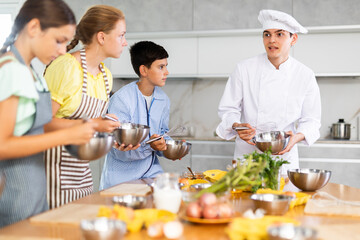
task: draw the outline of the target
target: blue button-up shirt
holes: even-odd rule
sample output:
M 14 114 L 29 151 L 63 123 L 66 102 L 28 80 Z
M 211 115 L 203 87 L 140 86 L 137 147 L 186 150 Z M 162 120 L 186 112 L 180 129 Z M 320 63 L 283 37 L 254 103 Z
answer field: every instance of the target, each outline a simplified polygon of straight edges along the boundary
M 163 134 L 168 131 L 168 127 L 170 106 L 170 101 L 166 94 L 162 91 L 160 87 L 155 87 L 153 94 L 153 98 L 149 109 L 147 109 L 145 98 L 137 86 L 137 80 L 119 89 L 110 99 L 108 112 L 116 115 L 121 122 L 128 122 L 146 125 L 150 126 L 150 133 L 146 140 L 153 134 Z M 123 182 L 144 178 L 154 177 L 163 171 L 158 160 L 157 155 L 162 156 L 162 152 L 153 150 L 150 145 L 143 142 L 138 149 L 125 152 L 112 148 L 106 156 L 105 162 L 101 177 L 100 186 L 100 190 L 105 189 Z

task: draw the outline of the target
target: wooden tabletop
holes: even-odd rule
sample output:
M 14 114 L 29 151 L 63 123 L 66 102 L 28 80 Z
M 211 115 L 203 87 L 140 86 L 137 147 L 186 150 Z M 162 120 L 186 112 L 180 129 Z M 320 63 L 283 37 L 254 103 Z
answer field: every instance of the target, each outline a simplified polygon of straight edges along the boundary
M 33 223 L 28 219 L 0 229 L 0 240 L 5 239 L 11 239 L 15 240 L 26 239 L 62 239 L 66 240 L 81 239 L 81 232 L 79 226 L 62 224 L 55 224 L 47 223 L 45 224 Z M 302 225 L 314 227 L 315 226 L 327 227 L 335 226 L 331 228 L 334 232 L 338 226 L 340 232 L 345 225 L 349 227 L 347 234 L 351 234 L 352 239 L 358 239 L 360 226 L 360 217 L 329 216 L 319 215 L 308 215 L 304 214 L 304 206 L 298 206 L 287 212 L 286 216 L 292 217 L 300 221 Z M 185 240 L 189 239 L 194 240 L 202 239 L 211 240 L 215 240 L 229 239 L 224 231 L 227 224 L 208 225 L 202 224 L 194 224 L 183 221 L 184 225 L 184 233 L 181 239 Z M 333 183 L 329 183 L 320 191 L 326 192 L 342 200 L 356 201 L 360 201 L 360 189 L 353 188 L 348 186 Z M 98 192 L 69 204 L 95 204 L 112 205 L 112 197 L 101 196 Z M 254 208 L 252 202 L 245 193 L 241 198 L 237 204 L 237 210 L 242 211 L 248 208 Z M 146 234 L 145 229 L 140 232 L 128 234 L 125 237 L 126 240 L 135 240 L 150 239 Z M 141 181 L 134 181 L 133 183 L 145 184 Z

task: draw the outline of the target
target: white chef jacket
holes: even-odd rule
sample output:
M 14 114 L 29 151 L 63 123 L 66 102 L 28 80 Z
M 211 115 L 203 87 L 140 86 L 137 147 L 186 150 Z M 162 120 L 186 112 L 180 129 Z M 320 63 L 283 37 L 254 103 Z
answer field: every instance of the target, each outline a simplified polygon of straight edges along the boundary
M 277 129 L 272 130 L 291 131 L 294 133 L 303 133 L 305 137 L 305 143 L 309 145 L 313 144 L 320 136 L 321 104 L 319 88 L 316 81 L 313 71 L 295 59 L 289 56 L 288 60 L 281 64 L 278 70 L 268 59 L 266 53 L 245 60 L 237 64 L 236 68 L 229 78 L 219 105 L 218 114 L 221 119 L 221 123 L 217 126 L 216 133 L 222 138 L 228 140 L 236 137 L 236 143 L 234 155 L 234 159 L 242 159 L 244 154 L 248 154 L 258 149 L 239 138 L 238 133 L 231 128 L 234 122 L 244 123 L 248 123 L 254 127 L 263 126 L 271 122 L 275 123 Z M 289 161 L 290 165 L 285 165 L 282 170 L 282 174 L 285 174 L 287 169 L 299 167 L 298 152 L 296 144 L 290 152 L 286 153 L 280 157 Z

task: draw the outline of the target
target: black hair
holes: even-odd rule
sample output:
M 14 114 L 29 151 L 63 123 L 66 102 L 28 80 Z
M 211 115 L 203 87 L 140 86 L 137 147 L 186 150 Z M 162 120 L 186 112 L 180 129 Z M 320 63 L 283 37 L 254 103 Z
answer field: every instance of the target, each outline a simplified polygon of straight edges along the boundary
M 0 54 L 5 53 L 9 45 L 13 44 L 19 32 L 21 32 L 28 22 L 35 18 L 40 20 L 40 24 L 41 30 L 45 30 L 49 28 L 55 27 L 59 27 L 70 24 L 76 24 L 75 16 L 73 12 L 66 3 L 62 0 L 28 0 L 24 2 L 24 3 L 16 17 L 11 32 L 0 51 Z
M 134 70 L 136 74 L 140 77 L 140 71 L 139 69 L 142 64 L 148 68 L 150 68 L 152 63 L 157 60 L 168 58 L 169 56 L 166 50 L 161 46 L 150 41 L 140 41 L 131 46 L 130 49 L 131 62 Z

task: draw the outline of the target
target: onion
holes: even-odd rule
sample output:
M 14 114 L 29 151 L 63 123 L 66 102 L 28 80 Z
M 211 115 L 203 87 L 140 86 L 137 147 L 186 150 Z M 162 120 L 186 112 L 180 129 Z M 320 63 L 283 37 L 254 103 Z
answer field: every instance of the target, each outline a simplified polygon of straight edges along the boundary
M 282 194 L 289 196 L 290 196 L 294 198 L 296 198 L 296 194 L 295 193 L 290 191 L 287 191 Z
M 165 237 L 169 239 L 175 239 L 180 238 L 183 233 L 183 225 L 178 221 L 172 221 L 165 223 L 163 229 Z
M 222 218 L 228 218 L 232 217 L 233 213 L 233 211 L 231 207 L 226 203 L 220 203 L 218 204 L 219 210 L 219 217 Z
M 217 200 L 216 195 L 213 193 L 204 193 L 199 199 L 200 206 L 203 207 L 211 205 L 216 204 Z
M 190 217 L 199 218 L 201 217 L 201 209 L 200 205 L 196 202 L 191 202 L 193 203 L 189 203 L 189 205 L 187 207 L 186 211 L 186 215 Z
M 219 213 L 219 209 L 218 205 L 214 204 L 212 205 L 208 205 L 203 208 L 203 214 L 204 218 L 209 219 L 213 219 L 218 218 Z

